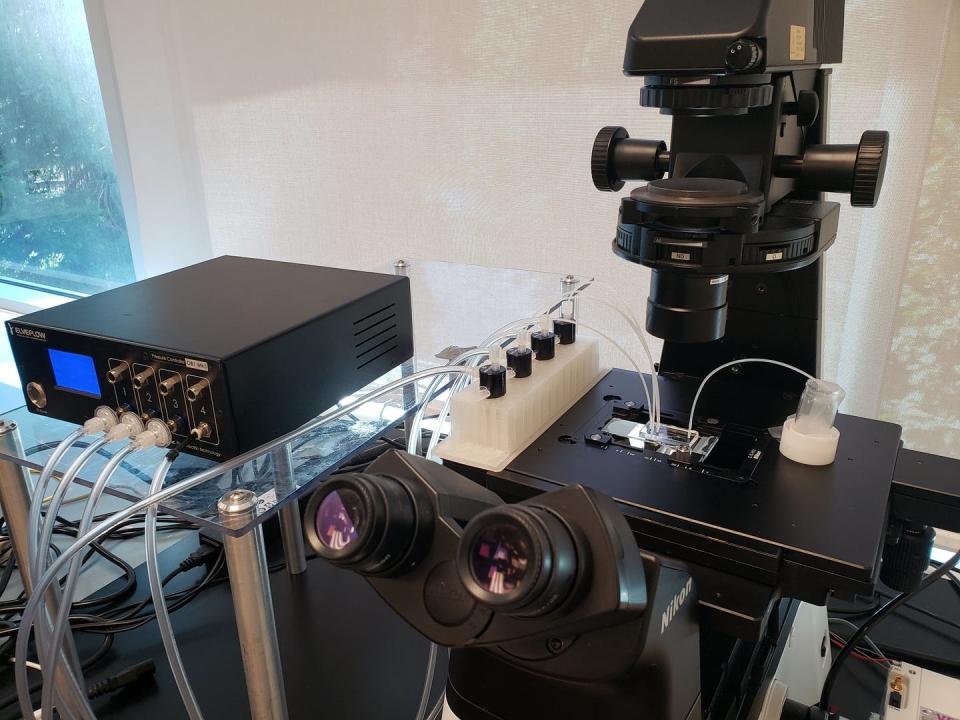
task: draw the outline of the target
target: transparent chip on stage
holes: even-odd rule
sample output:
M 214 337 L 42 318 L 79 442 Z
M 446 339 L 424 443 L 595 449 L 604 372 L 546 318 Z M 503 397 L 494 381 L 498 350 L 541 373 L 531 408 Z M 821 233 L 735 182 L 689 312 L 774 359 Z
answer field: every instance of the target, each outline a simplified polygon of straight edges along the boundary
M 342 550 L 359 538 L 358 528 L 363 521 L 363 513 L 361 497 L 357 493 L 349 489 L 340 489 L 329 493 L 321 503 L 316 516 L 316 524 L 317 534 L 322 543 L 332 550 Z
M 471 568 L 477 582 L 488 592 L 499 595 L 504 595 L 514 591 L 526 574 L 530 555 L 530 543 L 525 533 L 514 525 L 502 523 L 485 528 L 477 538 L 471 554 Z

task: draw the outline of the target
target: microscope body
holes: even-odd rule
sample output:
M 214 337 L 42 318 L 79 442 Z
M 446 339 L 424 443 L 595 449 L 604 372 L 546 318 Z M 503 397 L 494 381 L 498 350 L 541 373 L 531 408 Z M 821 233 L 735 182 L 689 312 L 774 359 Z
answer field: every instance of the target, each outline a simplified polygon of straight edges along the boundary
M 743 364 L 713 381 L 695 418 L 690 409 L 696 387 L 714 368 L 743 358 L 768 358 L 819 375 L 824 253 L 836 238 L 840 204 L 824 200 L 824 193 L 848 193 L 854 206 L 875 206 L 884 175 L 888 133 L 868 130 L 855 145 L 826 145 L 831 71 L 821 65 L 841 61 L 844 0 L 646 0 L 629 31 L 623 72 L 646 78 L 640 103 L 673 116 L 671 142 L 632 139 L 624 128 L 604 127 L 595 140 L 590 167 L 598 190 L 620 191 L 628 180 L 648 181 L 621 199 L 613 252 L 653 271 L 646 326 L 665 341 L 659 369 L 661 423 L 685 434 L 688 422 L 713 448 L 700 460 L 634 441 L 611 428 L 646 427 L 650 420 L 635 373 L 613 369 L 502 470 L 493 471 L 388 452 L 363 474 L 324 482 L 307 506 L 307 535 L 319 555 L 363 574 L 388 604 L 420 633 L 450 651 L 446 701 L 461 720 L 583 719 L 699 720 L 704 716 L 745 720 L 757 706 L 782 655 L 801 601 L 822 607 L 830 596 L 852 597 L 875 589 L 900 448 L 899 426 L 838 414 L 841 439 L 836 463 L 815 469 L 784 458 L 769 431 L 797 407 L 803 380 L 781 368 Z M 901 502 L 926 509 L 946 496 L 922 486 Z

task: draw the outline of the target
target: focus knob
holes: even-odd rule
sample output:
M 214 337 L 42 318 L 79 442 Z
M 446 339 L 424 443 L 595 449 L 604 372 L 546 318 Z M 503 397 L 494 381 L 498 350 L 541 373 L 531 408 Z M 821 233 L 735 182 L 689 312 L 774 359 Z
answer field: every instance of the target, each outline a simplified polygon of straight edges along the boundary
M 887 159 L 887 150 L 889 142 L 889 133 L 885 131 L 865 131 L 862 136 L 858 148 L 856 161 L 854 167 L 854 175 L 851 193 L 851 205 L 857 207 L 876 207 L 883 181 Z
M 624 127 L 607 126 L 600 130 L 594 142 L 591 160 L 591 172 L 594 185 L 598 190 L 612 192 L 621 190 L 624 185 L 624 181 L 618 178 L 613 170 L 612 164 L 614 147 L 617 141 L 625 139 L 629 137 L 628 133 Z
M 665 142 L 642 139 L 631 139 L 623 127 L 608 126 L 601 129 L 594 142 L 591 160 L 591 171 L 594 184 L 597 189 L 603 191 L 618 191 L 622 189 L 626 180 L 653 180 L 661 178 L 669 165 L 669 156 Z
M 725 64 L 728 69 L 735 72 L 744 72 L 752 70 L 758 67 L 762 56 L 762 52 L 760 46 L 753 40 L 741 38 L 735 41 L 728 46 L 725 56 Z

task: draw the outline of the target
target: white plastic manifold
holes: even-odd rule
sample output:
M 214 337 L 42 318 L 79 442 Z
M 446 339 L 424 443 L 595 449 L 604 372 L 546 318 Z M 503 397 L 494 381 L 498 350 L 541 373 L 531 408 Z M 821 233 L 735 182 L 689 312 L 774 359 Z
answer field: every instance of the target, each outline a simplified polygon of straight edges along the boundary
M 555 358 L 547 361 L 534 360 L 532 376 L 524 378 L 508 378 L 506 396 L 492 399 L 470 387 L 454 395 L 451 403 L 449 436 L 438 444 L 435 454 L 442 459 L 492 471 L 502 470 L 522 451 L 548 428 L 598 381 L 602 374 L 599 362 L 599 344 L 596 338 L 582 337 L 572 344 L 556 346 Z

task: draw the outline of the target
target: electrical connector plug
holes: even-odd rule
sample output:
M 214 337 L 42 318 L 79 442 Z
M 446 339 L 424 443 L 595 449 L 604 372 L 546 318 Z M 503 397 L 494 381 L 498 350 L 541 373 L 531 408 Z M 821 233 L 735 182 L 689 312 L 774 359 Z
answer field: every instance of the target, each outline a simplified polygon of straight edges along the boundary
M 144 449 L 156 446 L 164 447 L 169 446 L 173 439 L 172 434 L 168 426 L 161 420 L 154 418 L 148 421 L 144 431 L 136 435 L 132 443 L 137 449 Z
M 145 678 L 154 676 L 156 668 L 152 658 L 136 664 L 117 674 L 99 681 L 88 688 L 87 694 L 90 699 L 96 698 L 119 690 L 134 684 Z
M 119 419 L 115 411 L 111 408 L 107 406 L 99 406 L 96 409 L 93 417 L 84 422 L 83 427 L 85 435 L 93 435 L 106 432 L 119 423 Z

